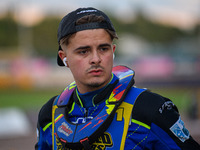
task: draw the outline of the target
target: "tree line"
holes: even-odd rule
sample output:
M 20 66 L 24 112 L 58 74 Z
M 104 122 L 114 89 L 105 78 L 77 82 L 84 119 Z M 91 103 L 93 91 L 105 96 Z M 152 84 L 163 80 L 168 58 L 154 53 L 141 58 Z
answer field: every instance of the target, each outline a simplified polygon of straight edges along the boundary
M 48 56 L 55 56 L 56 51 L 58 47 L 57 38 L 57 31 L 58 25 L 60 21 L 60 18 L 56 17 L 49 16 L 42 21 L 38 24 L 31 27 L 26 27 L 20 24 L 15 21 L 9 12 L 4 18 L 0 19 L 0 51 L 3 51 L 5 47 L 18 47 L 20 43 L 19 40 L 19 34 L 23 35 L 23 31 L 25 32 L 29 30 L 31 34 L 32 45 L 36 53 L 41 55 Z M 189 31 L 182 30 L 178 28 L 170 26 L 164 25 L 154 22 L 150 21 L 149 19 L 144 17 L 141 13 L 139 13 L 134 21 L 128 23 L 124 23 L 116 18 L 111 16 L 111 19 L 114 25 L 119 36 L 123 33 L 127 33 L 139 36 L 140 37 L 151 43 L 168 44 L 179 38 L 197 38 L 200 34 L 200 24 L 196 25 L 194 28 Z

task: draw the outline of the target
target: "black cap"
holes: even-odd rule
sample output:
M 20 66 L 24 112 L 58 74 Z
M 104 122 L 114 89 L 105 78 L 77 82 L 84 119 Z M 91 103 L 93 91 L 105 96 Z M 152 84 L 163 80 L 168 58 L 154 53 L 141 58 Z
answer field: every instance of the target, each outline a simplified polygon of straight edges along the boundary
M 106 14 L 99 10 L 91 7 L 87 7 L 89 8 L 80 8 L 74 11 L 73 11 L 65 16 L 64 16 L 59 25 L 58 30 L 57 36 L 58 44 L 62 38 L 70 34 L 76 33 L 76 32 L 89 29 L 97 29 L 99 28 L 108 29 L 115 32 L 115 30 L 112 24 L 112 23 Z M 103 16 L 105 20 L 102 22 L 95 22 L 78 25 L 76 25 L 76 21 L 82 17 L 85 16 L 90 15 L 93 14 L 97 16 Z M 63 62 L 62 61 L 58 55 L 57 58 L 57 64 L 60 66 L 64 66 Z M 62 50 L 61 49 L 60 45 L 58 50 Z

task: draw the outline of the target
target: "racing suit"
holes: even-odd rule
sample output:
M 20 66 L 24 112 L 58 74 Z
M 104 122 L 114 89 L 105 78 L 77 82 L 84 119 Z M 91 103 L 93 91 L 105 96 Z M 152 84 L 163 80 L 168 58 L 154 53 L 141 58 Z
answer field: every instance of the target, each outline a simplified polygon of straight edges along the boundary
M 131 149 L 134 150 L 152 149 L 159 150 L 196 150 L 200 149 L 199 143 L 195 142 L 185 127 L 183 122 L 179 114 L 176 106 L 167 98 L 161 96 L 157 94 L 151 92 L 147 90 L 143 90 L 138 96 L 134 102 L 134 106 L 132 110 L 131 117 L 126 136 L 124 147 L 125 150 Z M 115 87 L 118 81 L 118 77 L 113 74 L 112 81 L 104 88 L 92 93 L 99 99 L 96 102 L 92 101 L 92 106 L 86 107 L 86 101 L 82 100 L 83 96 L 79 96 L 77 89 L 73 92 L 70 99 L 72 99 L 71 109 L 68 113 L 68 117 L 72 123 L 76 124 L 80 124 L 85 123 L 93 119 L 102 109 L 106 105 L 106 101 Z M 52 150 L 52 107 L 57 96 L 55 96 L 48 101 L 42 108 L 39 113 L 37 129 L 38 129 L 38 141 L 36 145 L 35 144 L 35 149 L 40 150 Z M 96 138 L 95 142 L 91 145 L 92 149 L 111 149 L 116 142 L 111 140 L 113 140 L 112 135 L 110 135 L 106 132 L 101 136 Z M 61 150 L 68 149 L 63 147 L 63 146 L 56 137 L 56 149 Z M 126 97 L 133 97 L 135 87 L 131 87 Z M 90 92 L 85 95 L 85 99 L 87 99 L 87 95 L 91 96 Z

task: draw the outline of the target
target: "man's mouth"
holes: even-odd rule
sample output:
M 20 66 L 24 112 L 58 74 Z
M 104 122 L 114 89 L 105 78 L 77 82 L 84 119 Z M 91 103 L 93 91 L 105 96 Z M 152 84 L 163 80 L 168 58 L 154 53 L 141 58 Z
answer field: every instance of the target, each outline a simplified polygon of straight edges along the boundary
M 99 68 L 95 69 L 92 69 L 88 71 L 90 75 L 91 73 L 92 75 L 97 76 L 101 75 L 101 74 L 103 71 L 103 69 Z
M 94 70 L 90 70 L 89 73 L 93 75 L 100 75 L 103 71 L 100 69 L 92 69 Z

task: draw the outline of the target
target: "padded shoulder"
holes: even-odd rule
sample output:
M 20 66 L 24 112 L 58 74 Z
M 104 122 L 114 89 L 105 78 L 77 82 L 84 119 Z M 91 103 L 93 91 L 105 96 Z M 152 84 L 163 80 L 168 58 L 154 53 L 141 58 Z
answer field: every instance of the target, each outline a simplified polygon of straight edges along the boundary
M 54 100 L 57 96 L 52 97 L 46 104 L 44 104 L 39 113 L 38 118 L 38 122 L 41 128 L 42 126 L 42 128 L 45 127 L 48 123 L 52 122 L 52 107 Z
M 155 93 L 153 93 L 147 90 L 148 91 L 143 92 L 137 99 L 134 105 L 132 113 L 132 118 L 142 122 L 150 126 L 151 124 L 155 119 L 155 117 L 162 109 L 163 104 L 168 101 L 172 103 L 173 106 L 173 104 L 170 100 Z M 177 110 L 175 106 L 174 106 L 176 110 Z
M 177 108 L 172 102 L 170 99 L 164 97 L 149 91 L 145 91 L 137 99 L 133 108 L 132 114 L 132 118 L 142 122 L 150 126 L 151 126 L 151 122 L 152 123 L 156 125 L 167 133 L 175 142 L 181 149 L 186 150 L 200 150 L 200 146 L 196 141 L 195 142 L 191 136 L 184 142 L 183 143 L 180 139 L 185 137 L 183 136 L 175 135 L 172 131 L 171 127 L 176 124 L 180 117 L 180 115 Z M 183 129 L 179 130 L 180 131 L 186 134 L 188 130 L 184 127 Z

